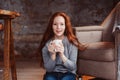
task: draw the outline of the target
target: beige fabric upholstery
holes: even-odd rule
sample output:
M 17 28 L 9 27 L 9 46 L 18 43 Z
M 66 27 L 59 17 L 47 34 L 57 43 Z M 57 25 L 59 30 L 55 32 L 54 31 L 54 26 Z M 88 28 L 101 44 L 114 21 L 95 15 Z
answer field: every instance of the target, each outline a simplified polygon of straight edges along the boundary
M 83 51 L 80 51 L 78 55 L 78 68 L 77 72 L 79 76 L 84 75 L 89 75 L 106 79 L 111 80 L 117 80 L 117 68 L 118 70 L 117 64 L 118 58 L 117 60 L 118 50 L 117 52 L 118 47 L 118 43 L 120 43 L 118 38 L 118 34 L 119 33 L 115 32 L 114 19 L 115 21 L 116 8 L 119 9 L 116 7 L 120 7 L 120 3 L 118 3 L 108 16 L 103 22 L 100 26 L 84 26 L 74 27 L 75 31 L 75 33 L 80 42 L 89 44 L 87 50 Z M 113 32 L 114 29 L 114 34 Z
M 100 61 L 102 62 L 109 61 L 114 61 L 115 57 L 114 54 L 115 50 L 114 52 L 115 49 L 113 48 L 115 48 L 113 43 L 111 42 L 95 42 L 97 43 L 93 43 L 88 46 L 88 49 L 82 52 L 81 51 L 78 57 L 81 59 L 86 60 Z
M 86 27 L 87 26 L 83 27 L 76 27 L 75 31 L 76 29 L 76 35 L 79 40 L 79 41 L 85 43 L 83 42 L 87 43 L 86 42 L 88 43 L 101 41 L 102 37 L 102 35 L 103 27 L 101 26 L 92 26 Z

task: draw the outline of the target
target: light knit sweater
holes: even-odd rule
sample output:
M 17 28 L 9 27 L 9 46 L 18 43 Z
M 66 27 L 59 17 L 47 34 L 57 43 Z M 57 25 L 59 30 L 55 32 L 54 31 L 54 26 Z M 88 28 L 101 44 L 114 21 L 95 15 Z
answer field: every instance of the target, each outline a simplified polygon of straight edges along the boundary
M 51 59 L 50 54 L 48 50 L 48 47 L 47 47 L 51 40 L 48 41 L 45 45 L 42 50 L 42 54 L 43 58 L 44 66 L 47 72 L 63 72 L 61 73 L 70 72 L 76 74 L 76 67 L 77 69 L 76 64 L 77 60 L 78 48 L 74 45 L 68 41 L 67 37 L 63 37 L 65 38 L 62 40 L 62 42 L 64 46 L 64 54 L 67 58 L 66 62 L 63 63 L 59 55 L 56 55 L 56 59 L 54 60 Z

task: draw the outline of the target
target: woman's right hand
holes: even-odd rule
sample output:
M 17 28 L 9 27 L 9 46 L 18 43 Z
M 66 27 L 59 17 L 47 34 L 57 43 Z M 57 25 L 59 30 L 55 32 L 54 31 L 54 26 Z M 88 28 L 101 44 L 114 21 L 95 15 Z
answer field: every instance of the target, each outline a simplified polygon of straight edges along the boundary
M 55 45 L 52 41 L 51 41 L 48 46 L 48 50 L 50 53 L 52 59 L 55 60 L 56 58 Z

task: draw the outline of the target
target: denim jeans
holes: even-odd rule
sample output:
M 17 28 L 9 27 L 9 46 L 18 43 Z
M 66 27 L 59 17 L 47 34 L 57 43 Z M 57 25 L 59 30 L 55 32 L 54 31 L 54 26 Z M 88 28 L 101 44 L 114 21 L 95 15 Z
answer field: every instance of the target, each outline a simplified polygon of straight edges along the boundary
M 44 76 L 44 80 L 76 80 L 76 75 L 72 73 L 68 72 L 67 73 L 55 72 L 46 72 L 46 74 Z

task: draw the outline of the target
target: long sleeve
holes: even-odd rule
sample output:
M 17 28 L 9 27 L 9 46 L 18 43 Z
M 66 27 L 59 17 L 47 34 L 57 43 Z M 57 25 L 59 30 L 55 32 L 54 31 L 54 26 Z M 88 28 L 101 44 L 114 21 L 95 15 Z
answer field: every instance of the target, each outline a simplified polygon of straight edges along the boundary
M 69 51 L 68 52 L 69 56 L 67 60 L 64 64 L 64 66 L 68 68 L 70 70 L 75 70 L 76 68 L 77 57 L 78 51 L 77 47 L 71 44 L 69 46 Z
M 53 60 L 52 60 L 48 51 L 47 45 L 46 44 L 44 48 L 43 46 L 42 53 L 42 54 L 44 65 L 44 66 L 48 72 L 54 71 L 53 70 L 55 67 L 56 62 Z

